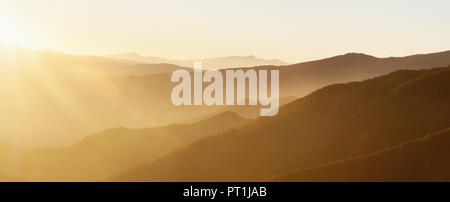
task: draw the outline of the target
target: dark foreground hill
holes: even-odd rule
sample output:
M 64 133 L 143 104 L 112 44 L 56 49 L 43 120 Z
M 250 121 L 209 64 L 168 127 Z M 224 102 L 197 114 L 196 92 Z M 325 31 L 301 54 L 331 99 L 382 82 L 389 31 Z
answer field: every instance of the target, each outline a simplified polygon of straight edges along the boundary
M 370 153 L 403 143 L 449 127 L 450 123 L 450 66 L 436 69 L 413 71 L 409 70 L 397 71 L 387 75 L 363 81 L 328 86 L 282 107 L 279 114 L 274 117 L 262 118 L 251 124 L 239 129 L 229 131 L 221 135 L 203 139 L 162 159 L 130 169 L 111 179 L 125 181 L 249 181 L 260 180 L 297 169 L 302 169 L 336 160 Z
M 272 181 L 450 181 L 450 128 L 438 132 L 391 147 L 369 154 L 339 160 L 301 170 L 291 172 L 269 179 Z

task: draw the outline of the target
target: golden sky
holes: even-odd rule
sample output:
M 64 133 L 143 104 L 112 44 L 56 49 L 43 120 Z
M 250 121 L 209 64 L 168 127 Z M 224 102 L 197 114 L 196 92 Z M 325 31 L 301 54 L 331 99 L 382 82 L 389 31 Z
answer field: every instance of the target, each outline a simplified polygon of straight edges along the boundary
M 446 0 L 424 1 L 388 0 L 380 1 L 365 1 L 347 0 L 343 1 L 255 0 L 230 0 L 224 1 L 194 0 L 190 1 L 162 0 L 143 1 L 133 0 L 124 1 L 90 0 L 14 0 L 0 0 L 0 41 L 12 43 L 34 49 L 53 49 L 68 53 L 101 55 L 125 52 L 136 52 L 147 55 L 179 59 L 203 58 L 236 55 L 252 55 L 265 58 L 277 58 L 291 63 L 323 58 L 348 52 L 361 52 L 379 57 L 407 55 L 448 50 L 450 46 L 450 1 Z

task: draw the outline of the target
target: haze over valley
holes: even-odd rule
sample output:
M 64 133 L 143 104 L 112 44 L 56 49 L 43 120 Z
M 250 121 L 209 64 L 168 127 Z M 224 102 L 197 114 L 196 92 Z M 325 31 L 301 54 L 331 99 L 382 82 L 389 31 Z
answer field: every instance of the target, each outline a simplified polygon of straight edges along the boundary
M 402 180 L 419 178 L 446 181 L 450 175 L 439 169 L 448 164 L 446 156 L 437 153 L 446 152 L 445 138 L 450 125 L 448 92 L 450 51 L 399 57 L 379 58 L 359 53 L 349 53 L 314 61 L 276 66 L 249 62 L 247 57 L 223 57 L 235 60 L 245 59 L 245 69 L 278 69 L 280 73 L 280 113 L 273 117 L 258 117 L 261 105 L 209 106 L 174 106 L 170 100 L 170 93 L 176 83 L 170 82 L 171 73 L 179 68 L 192 72 L 192 67 L 178 64 L 160 63 L 149 64 L 140 59 L 66 54 L 49 50 L 32 50 L 6 45 L 1 45 L 0 95 L 3 99 L 0 109 L 0 180 L 6 181 L 237 181 L 270 180 L 274 181 L 359 180 Z M 407 173 L 401 171 L 408 165 L 416 167 L 419 162 L 427 162 L 437 166 L 422 168 L 435 175 L 420 173 L 420 169 L 412 169 Z M 417 155 L 417 160 L 405 160 L 406 155 Z M 383 165 L 382 169 L 370 170 L 372 164 Z M 397 169 L 395 176 L 387 175 L 389 169 Z M 395 158 L 404 163 L 388 163 Z M 218 70 L 224 71 L 238 65 Z M 408 147 L 417 152 L 410 153 Z

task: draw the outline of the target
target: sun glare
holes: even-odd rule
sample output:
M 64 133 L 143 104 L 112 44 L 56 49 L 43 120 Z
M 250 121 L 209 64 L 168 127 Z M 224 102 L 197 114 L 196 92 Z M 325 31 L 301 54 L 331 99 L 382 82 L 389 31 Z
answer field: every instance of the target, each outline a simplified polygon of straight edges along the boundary
M 0 42 L 6 43 L 7 44 L 16 45 L 24 47 L 26 43 L 25 37 L 23 32 L 20 28 L 19 24 L 18 24 L 11 20 L 7 17 L 2 15 L 0 15 Z

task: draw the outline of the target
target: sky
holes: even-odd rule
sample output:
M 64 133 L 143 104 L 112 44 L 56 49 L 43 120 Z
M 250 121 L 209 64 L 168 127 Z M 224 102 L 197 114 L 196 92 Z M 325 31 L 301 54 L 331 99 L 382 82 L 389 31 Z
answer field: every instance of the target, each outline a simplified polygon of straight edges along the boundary
M 297 0 L 141 0 L 32 0 L 0 0 L 0 41 L 15 43 L 26 48 L 37 49 L 50 49 L 73 54 L 103 55 L 126 52 L 136 52 L 143 55 L 165 57 L 173 59 L 196 59 L 236 55 L 244 56 L 251 55 L 269 59 L 276 58 L 292 63 L 324 58 L 351 52 L 359 52 L 380 57 L 397 56 L 450 50 L 450 0 L 375 0 L 371 1 L 357 0 L 328 1 L 322 0 L 309 1 Z

